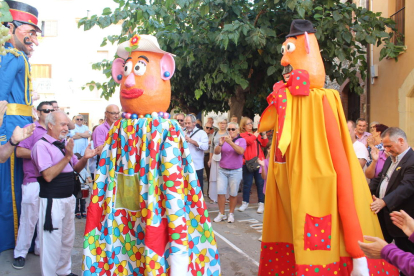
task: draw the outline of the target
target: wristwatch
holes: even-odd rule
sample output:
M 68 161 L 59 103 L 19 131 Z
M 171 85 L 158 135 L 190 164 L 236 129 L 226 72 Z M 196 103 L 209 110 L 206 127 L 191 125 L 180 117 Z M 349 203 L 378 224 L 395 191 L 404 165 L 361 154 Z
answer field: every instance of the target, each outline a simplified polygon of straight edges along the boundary
M 19 142 L 15 144 L 13 142 L 12 143 L 11 136 L 8 141 L 11 145 L 15 147 L 19 145 Z

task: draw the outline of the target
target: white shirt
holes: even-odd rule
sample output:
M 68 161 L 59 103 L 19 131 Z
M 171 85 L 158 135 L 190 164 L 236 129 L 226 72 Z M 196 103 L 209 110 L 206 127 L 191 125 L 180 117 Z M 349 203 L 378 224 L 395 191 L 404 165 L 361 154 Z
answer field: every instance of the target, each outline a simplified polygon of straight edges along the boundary
M 369 154 L 367 149 L 365 145 L 361 142 L 357 140 L 353 143 L 353 147 L 355 152 L 358 159 L 365 159 L 368 163 L 369 159 Z
M 208 149 L 209 145 L 208 144 L 208 138 L 207 134 L 204 130 L 200 130 L 196 127 L 190 132 L 186 132 L 186 134 L 189 138 L 194 132 L 195 134 L 190 138 L 198 143 L 199 147 L 197 147 L 194 145 L 190 143 L 188 143 L 188 145 L 194 165 L 196 170 L 199 170 L 204 168 L 204 151 Z
M 402 158 L 403 158 L 410 148 L 411 147 L 407 147 L 409 148 L 400 154 L 395 158 L 391 156 L 391 164 L 385 175 L 384 177 L 383 175 L 383 180 L 380 185 L 379 199 L 380 198 L 382 199 L 385 195 L 389 181 L 394 171 L 400 162 Z

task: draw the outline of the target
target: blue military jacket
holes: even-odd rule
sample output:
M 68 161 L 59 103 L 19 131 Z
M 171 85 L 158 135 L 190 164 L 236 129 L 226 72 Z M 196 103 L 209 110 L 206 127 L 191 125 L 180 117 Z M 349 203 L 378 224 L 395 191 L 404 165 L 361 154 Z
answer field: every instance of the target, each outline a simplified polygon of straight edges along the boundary
M 0 100 L 6 100 L 9 104 L 14 103 L 26 105 L 31 105 L 32 101 L 29 89 L 29 80 L 25 73 L 25 61 L 23 55 L 28 61 L 28 58 L 26 54 L 20 51 L 15 51 L 16 55 L 9 52 L 5 56 L 1 56 L 0 67 Z M 0 142 L 1 140 L 3 145 L 11 136 L 15 127 L 18 126 L 22 127 L 33 122 L 32 117 L 31 116 L 9 115 L 5 115 L 2 126 L 0 128 Z M 13 45 L 7 42 L 5 45 L 6 50 L 14 49 Z M 25 90 L 25 78 L 27 78 L 26 91 Z M 30 65 L 27 63 L 29 67 L 30 72 Z

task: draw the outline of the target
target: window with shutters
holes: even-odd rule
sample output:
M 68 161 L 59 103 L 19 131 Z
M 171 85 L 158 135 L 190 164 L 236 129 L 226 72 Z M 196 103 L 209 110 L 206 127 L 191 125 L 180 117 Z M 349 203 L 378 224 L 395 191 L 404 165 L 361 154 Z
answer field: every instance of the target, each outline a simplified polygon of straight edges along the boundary
M 396 23 L 396 27 L 397 31 L 394 34 L 393 39 L 393 43 L 396 44 L 400 45 L 404 45 L 405 41 L 405 0 L 395 0 L 395 13 L 390 16 L 391 20 L 392 18 Z

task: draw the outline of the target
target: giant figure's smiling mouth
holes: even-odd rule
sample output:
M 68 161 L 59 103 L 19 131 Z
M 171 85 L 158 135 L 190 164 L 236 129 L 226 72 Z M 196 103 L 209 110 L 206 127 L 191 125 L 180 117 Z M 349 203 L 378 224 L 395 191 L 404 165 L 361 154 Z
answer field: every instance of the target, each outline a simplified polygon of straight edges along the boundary
M 144 90 L 142 89 L 135 88 L 131 89 L 122 89 L 121 92 L 121 97 L 129 99 L 137 98 L 141 96 L 144 92 Z

